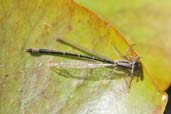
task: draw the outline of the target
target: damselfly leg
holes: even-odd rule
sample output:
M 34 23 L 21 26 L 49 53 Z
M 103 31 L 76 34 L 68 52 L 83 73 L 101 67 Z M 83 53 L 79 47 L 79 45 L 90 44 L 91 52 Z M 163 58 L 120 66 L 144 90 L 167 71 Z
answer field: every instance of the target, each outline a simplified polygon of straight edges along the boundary
M 132 45 L 128 47 L 128 50 L 127 48 L 123 55 L 121 52 L 115 47 L 117 46 L 112 45 L 112 47 L 116 55 L 121 58 L 126 60 L 131 61 L 134 59 L 134 53 L 132 49 L 133 46 L 135 46 L 135 44 L 132 44 Z M 126 56 L 130 53 L 131 53 L 131 57 Z

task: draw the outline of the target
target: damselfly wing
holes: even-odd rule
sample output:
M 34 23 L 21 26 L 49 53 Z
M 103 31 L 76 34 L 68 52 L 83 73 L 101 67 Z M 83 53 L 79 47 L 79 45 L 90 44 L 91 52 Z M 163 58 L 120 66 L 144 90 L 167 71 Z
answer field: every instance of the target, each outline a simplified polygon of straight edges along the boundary
M 124 77 L 130 74 L 126 71 L 125 70 L 117 69 L 117 67 L 115 65 L 106 63 L 92 62 L 88 61 L 72 60 L 71 61 L 59 62 L 58 63 L 50 62 L 49 65 L 52 69 L 52 70 L 61 75 L 68 78 L 72 78 L 86 80 L 96 81 L 101 80 L 106 80 L 119 79 Z

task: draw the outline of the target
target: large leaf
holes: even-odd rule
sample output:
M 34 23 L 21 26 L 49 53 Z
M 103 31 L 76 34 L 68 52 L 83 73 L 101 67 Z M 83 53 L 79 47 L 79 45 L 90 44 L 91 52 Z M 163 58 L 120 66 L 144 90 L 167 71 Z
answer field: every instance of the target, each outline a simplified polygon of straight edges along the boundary
M 109 114 L 113 113 L 120 114 L 161 114 L 166 104 L 167 96 L 157 88 L 146 71 L 144 69 L 144 81 L 139 81 L 133 80 L 129 89 L 126 83 L 122 77 L 118 79 L 108 80 L 95 80 L 97 81 L 82 80 L 64 77 L 48 67 L 48 61 L 53 61 L 57 62 L 66 60 L 67 59 L 51 56 L 45 56 L 33 57 L 25 52 L 24 50 L 29 47 L 38 47 L 62 50 L 75 52 L 79 52 L 77 50 L 54 41 L 56 37 L 62 37 L 69 41 L 76 42 L 82 46 L 101 54 L 112 59 L 120 59 L 114 52 L 113 46 L 117 47 L 120 52 L 123 53 L 130 47 L 124 38 L 109 24 L 102 20 L 93 13 L 69 0 L 34 0 L 30 1 L 24 0 L 0 0 L 0 41 L 1 45 L 0 62 L 0 82 L 1 86 L 0 99 L 0 113 L 5 114 L 17 113 L 30 114 L 34 113 L 65 114 Z
M 171 58 L 170 47 L 171 49 L 170 32 L 170 24 L 171 12 L 167 12 L 171 10 L 171 2 L 169 1 L 144 0 L 136 1 L 132 2 L 124 0 L 109 0 L 104 2 L 103 0 L 95 0 L 91 1 L 83 0 L 75 0 L 77 1 L 95 12 L 99 15 L 101 16 L 113 25 L 116 25 L 123 34 L 129 38 L 132 42 L 136 43 L 136 47 L 135 47 L 142 58 L 149 72 L 151 73 L 153 80 L 155 80 L 158 86 L 163 90 L 165 90 L 171 83 L 171 75 L 170 77 L 171 72 L 170 68 L 171 68 L 170 62 Z

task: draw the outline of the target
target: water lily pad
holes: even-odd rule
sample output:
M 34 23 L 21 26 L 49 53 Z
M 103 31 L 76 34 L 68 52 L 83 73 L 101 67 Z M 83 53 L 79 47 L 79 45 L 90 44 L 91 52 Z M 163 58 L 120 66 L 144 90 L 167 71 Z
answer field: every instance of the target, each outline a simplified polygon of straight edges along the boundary
M 116 47 L 123 54 L 130 46 L 121 34 L 112 26 L 87 9 L 77 4 L 70 0 L 37 0 L 27 1 L 25 0 L 11 1 L 2 0 L 0 4 L 0 10 L 1 14 L 0 19 L 0 28 L 1 26 L 0 35 L 1 50 L 0 57 L 0 82 L 1 88 L 0 99 L 1 105 L 0 112 L 6 114 L 17 113 L 27 114 L 31 113 L 62 114 L 109 114 L 113 113 L 120 114 L 161 114 L 163 111 L 167 100 L 167 96 L 157 88 L 144 68 L 144 80 L 140 81 L 133 80 L 129 89 L 124 78 L 107 80 L 102 80 L 90 81 L 90 80 L 67 78 L 57 73 L 48 66 L 49 61 L 61 62 L 68 60 L 61 57 L 49 56 L 32 56 L 24 51 L 25 49 L 30 47 L 39 48 L 46 48 L 78 53 L 83 53 L 74 48 L 67 46 L 55 41 L 56 37 L 64 38 L 70 42 L 74 42 L 106 57 L 112 59 L 121 59 L 114 51 L 113 46 Z

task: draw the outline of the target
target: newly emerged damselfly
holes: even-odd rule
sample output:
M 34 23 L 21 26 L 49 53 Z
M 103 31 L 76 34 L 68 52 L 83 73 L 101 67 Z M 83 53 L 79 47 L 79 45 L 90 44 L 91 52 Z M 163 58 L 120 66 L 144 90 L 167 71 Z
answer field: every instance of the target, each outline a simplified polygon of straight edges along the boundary
M 100 78 L 100 79 L 104 79 L 110 77 L 111 74 L 115 72 L 116 73 L 128 76 L 132 79 L 135 77 L 140 78 L 142 81 L 143 79 L 143 69 L 141 61 L 140 63 L 138 56 L 136 59 L 132 60 L 125 59 L 121 60 L 112 60 L 105 57 L 101 56 L 96 53 L 93 53 L 93 52 L 86 49 L 73 43 L 69 42 L 64 39 L 58 38 L 57 41 L 64 44 L 74 48 L 87 54 L 88 55 L 74 53 L 58 51 L 57 50 L 45 49 L 40 49 L 30 48 L 26 49 L 26 52 L 28 52 L 33 55 L 52 55 L 70 58 L 73 59 L 75 59 L 75 61 L 65 62 L 55 63 L 57 64 L 51 63 L 50 66 L 57 67 L 63 69 L 72 68 L 77 69 L 81 69 L 85 68 L 87 69 L 91 69 L 90 73 L 91 71 L 92 73 L 92 69 L 103 68 L 105 68 L 106 69 L 104 70 L 108 72 L 100 72 L 100 71 L 104 69 L 98 70 L 96 70 L 96 74 L 98 71 L 100 75 L 104 78 Z M 59 70 L 62 72 L 67 72 L 67 70 Z M 89 79 L 89 78 L 85 76 L 84 79 Z M 77 77 L 73 75 L 72 77 L 76 77 L 75 78 Z M 90 61 L 88 62 L 83 62 L 85 61 Z M 76 59 L 81 59 L 81 61 L 79 60 Z M 82 74 L 78 74 L 76 75 L 80 75 Z M 104 73 L 102 74 L 100 74 L 100 73 Z M 111 77 L 110 79 L 112 79 Z

